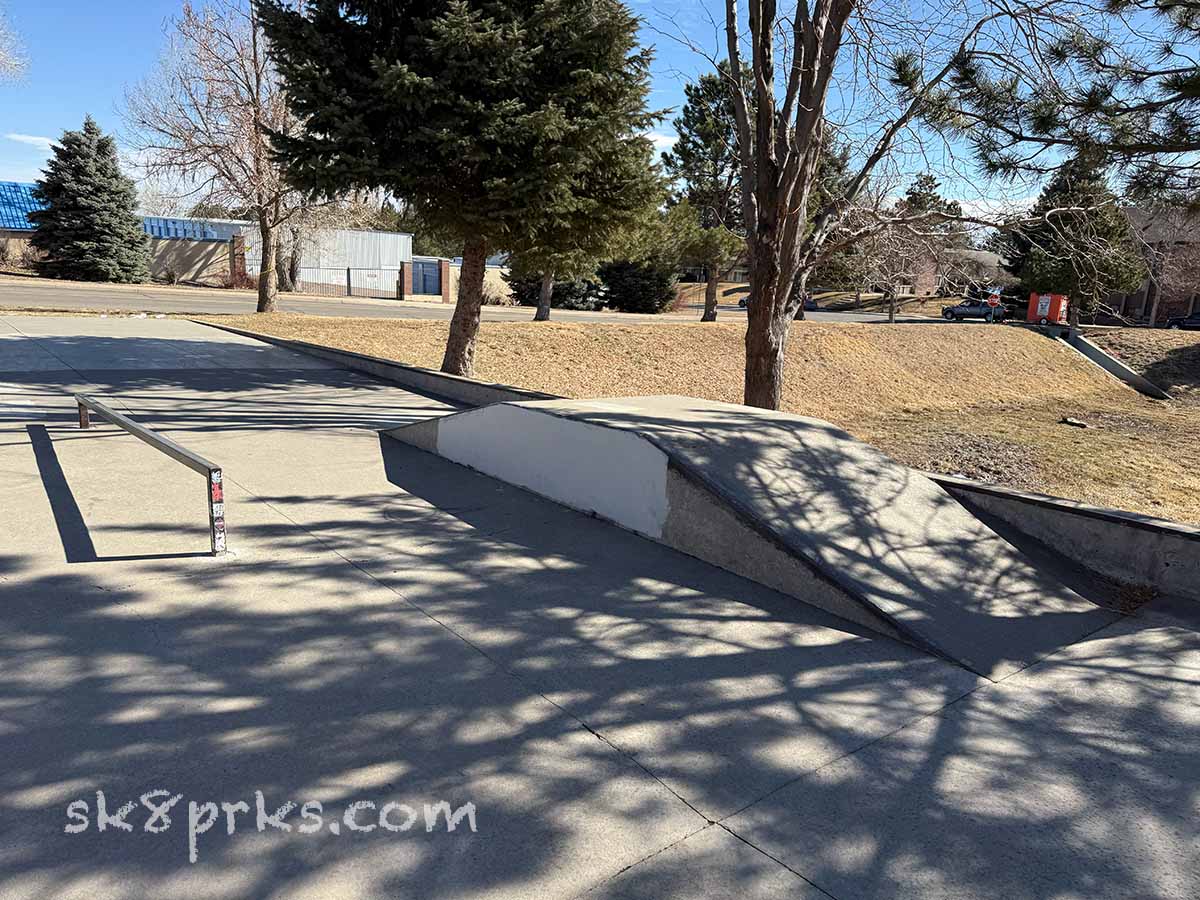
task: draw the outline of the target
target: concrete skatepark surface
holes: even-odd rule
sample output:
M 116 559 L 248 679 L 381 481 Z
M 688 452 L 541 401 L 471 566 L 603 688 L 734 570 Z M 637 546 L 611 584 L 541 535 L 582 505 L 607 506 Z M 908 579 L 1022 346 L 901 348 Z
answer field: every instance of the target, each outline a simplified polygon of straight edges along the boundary
M 1200 875 L 1195 774 L 1200 756 L 1200 649 L 1196 605 L 1162 601 L 1074 639 L 997 683 L 639 536 L 383 436 L 378 431 L 452 412 L 447 405 L 258 343 L 180 321 L 0 318 L 0 462 L 10 523 L 0 547 L 0 896 L 6 898 L 398 898 L 1193 897 Z M 187 861 L 187 801 L 254 801 L 258 790 L 272 806 L 319 799 L 332 819 L 354 801 L 476 803 L 478 830 L 306 834 L 254 828 L 252 812 L 231 836 L 220 825 L 200 836 L 197 862 Z M 108 425 L 79 433 L 70 393 L 88 391 L 226 467 L 231 556 L 207 558 L 200 478 Z M 122 801 L 159 788 L 184 795 L 170 830 L 65 834 L 67 804 L 101 790 Z
M 391 435 L 661 541 L 682 526 L 668 483 L 671 466 L 707 487 L 713 502 L 734 510 L 764 540 L 780 544 L 846 593 L 844 608 L 830 602 L 817 605 L 939 653 L 986 677 L 1002 677 L 1118 618 L 1079 595 L 973 516 L 935 483 L 825 421 L 687 397 L 664 396 L 584 401 L 566 400 L 503 403 L 398 428 Z M 794 595 L 810 603 L 811 584 L 800 584 Z M 706 517 L 708 507 L 684 512 Z

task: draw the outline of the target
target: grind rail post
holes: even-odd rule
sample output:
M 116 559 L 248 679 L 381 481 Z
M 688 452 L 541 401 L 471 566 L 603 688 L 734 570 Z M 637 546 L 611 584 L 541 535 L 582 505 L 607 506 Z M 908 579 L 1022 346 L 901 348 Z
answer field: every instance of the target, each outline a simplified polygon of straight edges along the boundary
M 221 467 L 146 427 L 117 412 L 98 400 L 82 394 L 75 394 L 74 398 L 78 405 L 79 423 L 81 429 L 88 429 L 91 424 L 90 417 L 93 413 L 181 463 L 206 477 L 206 501 L 208 509 L 211 550 L 214 556 L 226 553 L 227 547 L 224 508 L 223 479 Z

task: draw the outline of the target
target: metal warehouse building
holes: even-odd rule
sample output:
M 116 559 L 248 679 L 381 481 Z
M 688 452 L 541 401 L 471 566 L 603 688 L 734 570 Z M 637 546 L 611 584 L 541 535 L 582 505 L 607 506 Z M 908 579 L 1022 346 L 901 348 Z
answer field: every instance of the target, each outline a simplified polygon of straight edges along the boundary
M 319 229 L 306 233 L 303 242 L 299 281 L 302 290 L 323 293 L 328 288 L 344 289 L 353 295 L 395 298 L 403 288 L 404 268 L 413 264 L 412 235 L 406 233 L 343 229 Z M 261 240 L 257 227 L 250 223 L 242 223 L 241 235 L 244 241 L 247 274 L 254 277 L 261 271 Z M 434 279 L 427 279 L 424 264 L 419 275 L 413 267 L 413 283 L 406 293 L 440 294 L 440 279 L 436 278 L 438 267 L 434 260 Z

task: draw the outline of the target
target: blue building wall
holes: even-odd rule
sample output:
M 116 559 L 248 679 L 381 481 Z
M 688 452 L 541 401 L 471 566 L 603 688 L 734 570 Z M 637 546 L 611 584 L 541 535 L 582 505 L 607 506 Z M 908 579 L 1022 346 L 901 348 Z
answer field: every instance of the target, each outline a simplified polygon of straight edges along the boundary
M 145 232 L 154 237 L 228 241 L 240 233 L 249 223 L 238 221 L 159 217 L 148 216 L 143 219 Z

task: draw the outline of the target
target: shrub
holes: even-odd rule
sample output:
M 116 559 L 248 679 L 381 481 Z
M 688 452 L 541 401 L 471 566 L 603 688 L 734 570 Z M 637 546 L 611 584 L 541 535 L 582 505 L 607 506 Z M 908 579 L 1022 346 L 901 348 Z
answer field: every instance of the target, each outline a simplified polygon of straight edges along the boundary
M 45 258 L 43 253 L 40 251 L 29 242 L 23 242 L 18 261 L 18 266 L 23 269 L 32 271 L 36 269 L 38 264 Z
M 485 281 L 482 294 L 482 304 L 494 306 L 513 306 L 517 305 L 515 300 L 512 295 L 505 292 L 494 284 Z
M 604 301 L 610 307 L 623 312 L 658 314 L 669 308 L 678 299 L 675 288 L 677 277 L 674 267 L 657 260 L 638 261 L 619 260 L 601 264 L 598 273 L 605 288 Z
M 598 283 L 590 278 L 555 282 L 551 299 L 551 307 L 560 309 L 592 311 L 600 308 L 604 302 Z M 524 276 L 514 274 L 506 276 L 514 299 L 519 305 L 534 307 L 538 305 L 541 283 L 541 275 Z

